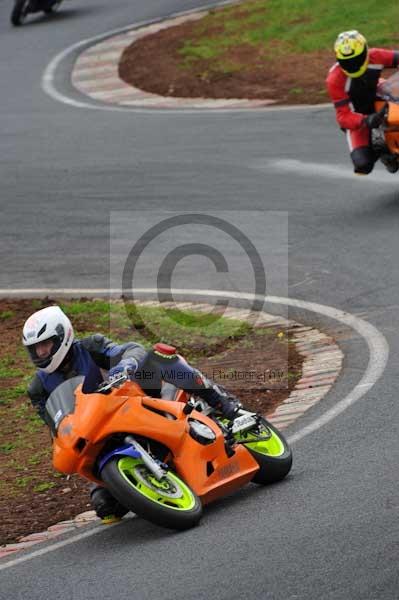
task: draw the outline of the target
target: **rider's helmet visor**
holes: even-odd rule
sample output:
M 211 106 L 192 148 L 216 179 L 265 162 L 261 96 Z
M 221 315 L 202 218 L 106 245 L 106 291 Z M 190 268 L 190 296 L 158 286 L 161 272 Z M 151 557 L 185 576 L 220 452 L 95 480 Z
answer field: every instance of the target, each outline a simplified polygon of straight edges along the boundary
M 347 58 L 338 58 L 338 62 L 343 70 L 350 75 L 355 75 L 359 74 L 359 72 L 363 71 L 365 66 L 367 62 L 368 54 L 367 47 L 365 47 L 362 52 L 358 55 L 353 57 Z

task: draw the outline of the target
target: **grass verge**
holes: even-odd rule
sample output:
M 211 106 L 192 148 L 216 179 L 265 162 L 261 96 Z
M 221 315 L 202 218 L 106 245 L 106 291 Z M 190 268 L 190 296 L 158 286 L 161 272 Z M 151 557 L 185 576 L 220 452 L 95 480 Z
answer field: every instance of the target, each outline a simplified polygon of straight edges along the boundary
M 395 0 L 387 0 L 383 6 L 375 0 L 355 0 L 349 3 L 336 0 L 331 0 L 327 3 L 319 0 L 251 0 L 237 5 L 222 9 L 216 9 L 193 26 L 193 37 L 184 41 L 180 52 L 182 59 L 182 67 L 191 69 L 197 60 L 212 59 L 223 65 L 227 49 L 231 52 L 238 46 L 247 45 L 260 47 L 270 60 L 279 60 L 283 57 L 293 54 L 310 53 L 319 50 L 331 49 L 338 32 L 350 29 L 359 29 L 368 39 L 371 45 L 380 46 L 397 46 L 399 40 L 398 29 L 399 6 Z M 232 62 L 233 68 L 239 67 Z

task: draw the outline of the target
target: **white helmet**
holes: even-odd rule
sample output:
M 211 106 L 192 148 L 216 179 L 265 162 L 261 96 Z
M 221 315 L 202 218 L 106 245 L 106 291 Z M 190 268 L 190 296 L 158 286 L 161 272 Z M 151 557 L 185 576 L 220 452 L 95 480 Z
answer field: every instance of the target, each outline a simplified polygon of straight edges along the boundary
M 23 328 L 23 344 L 27 349 L 34 365 L 42 371 L 49 373 L 53 373 L 60 365 L 64 359 L 72 345 L 74 338 L 74 334 L 72 325 L 69 319 L 58 306 L 51 306 L 33 313 L 27 320 Z M 51 339 L 54 343 L 50 355 L 44 358 L 38 358 L 36 351 L 36 344 Z

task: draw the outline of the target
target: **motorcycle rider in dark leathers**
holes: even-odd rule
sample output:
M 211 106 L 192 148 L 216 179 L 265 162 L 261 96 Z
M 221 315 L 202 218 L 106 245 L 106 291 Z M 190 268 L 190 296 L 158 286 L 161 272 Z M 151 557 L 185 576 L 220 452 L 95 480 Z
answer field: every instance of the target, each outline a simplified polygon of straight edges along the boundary
M 148 351 L 140 344 L 133 342 L 116 344 L 102 334 L 95 334 L 80 340 L 75 339 L 71 322 L 59 306 L 49 306 L 32 314 L 27 320 L 23 328 L 22 340 L 37 371 L 28 388 L 28 396 L 43 421 L 47 422 L 45 404 L 52 391 L 65 380 L 78 375 L 85 375 L 86 393 L 94 392 L 104 379 L 115 377 L 122 373 L 128 373 L 131 379 L 137 381 L 147 395 L 160 398 L 163 381 L 174 385 L 205 400 L 209 405 L 218 409 L 228 418 L 233 418 L 241 405 L 237 399 L 208 379 L 199 371 L 190 365 L 169 346 L 165 346 L 165 354 L 159 349 Z M 128 511 L 104 487 L 93 485 L 91 491 L 91 500 L 96 513 L 105 524 L 117 521 Z M 165 370 L 165 362 L 169 366 Z

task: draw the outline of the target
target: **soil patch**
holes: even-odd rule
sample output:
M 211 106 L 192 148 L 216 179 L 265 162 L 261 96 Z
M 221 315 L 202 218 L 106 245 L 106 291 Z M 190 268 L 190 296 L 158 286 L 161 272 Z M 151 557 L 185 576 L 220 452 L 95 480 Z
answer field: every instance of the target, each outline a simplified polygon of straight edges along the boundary
M 296 54 L 287 53 L 287 48 L 277 40 L 271 40 L 267 46 L 256 46 L 248 44 L 237 45 L 226 49 L 225 53 L 217 58 L 209 58 L 197 59 L 192 62 L 182 59 L 181 50 L 187 39 L 193 42 L 202 34 L 197 22 L 188 22 L 144 37 L 136 41 L 124 50 L 119 65 L 119 75 L 126 83 L 149 92 L 165 96 L 190 97 L 253 99 L 274 99 L 277 104 L 316 104 L 328 100 L 324 82 L 328 71 L 334 61 L 330 50 Z M 210 40 L 220 32 L 216 29 L 207 31 L 207 36 Z
M 0 545 L 17 541 L 19 537 L 44 530 L 60 521 L 70 519 L 80 513 L 91 509 L 88 482 L 76 476 L 66 476 L 55 472 L 52 467 L 50 435 L 46 427 L 37 416 L 28 399 L 25 390 L 33 371 L 25 352 L 20 343 L 21 327 L 28 316 L 34 311 L 53 303 L 50 299 L 37 300 L 0 300 L 0 509 L 2 517 L 0 524 Z M 209 348 L 205 345 L 191 349 L 191 361 L 208 375 L 233 392 L 249 408 L 264 413 L 269 413 L 287 397 L 301 375 L 303 358 L 296 351 L 289 333 L 283 329 L 262 327 L 254 330 L 242 337 L 225 341 L 219 347 Z M 87 316 L 71 317 L 77 330 L 93 332 L 101 330 L 95 320 Z

